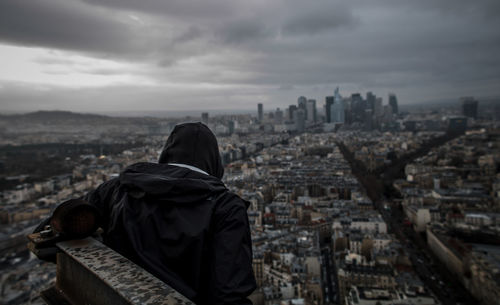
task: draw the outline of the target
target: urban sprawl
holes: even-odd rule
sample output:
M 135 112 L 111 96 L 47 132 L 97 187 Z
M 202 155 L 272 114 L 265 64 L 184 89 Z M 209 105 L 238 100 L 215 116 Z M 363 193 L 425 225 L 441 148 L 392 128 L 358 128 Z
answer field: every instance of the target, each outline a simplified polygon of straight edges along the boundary
M 372 92 L 342 97 L 338 87 L 320 108 L 314 99 L 301 98 L 288 108 L 265 112 L 263 104 L 258 104 L 255 115 L 211 115 L 205 111 L 201 116 L 175 119 L 145 118 L 117 118 L 61 112 L 42 112 L 13 116 L 0 116 L 0 176 L 2 180 L 0 219 L 0 304 L 42 304 L 39 292 L 55 282 L 56 269 L 54 264 L 41 262 L 28 254 L 25 237 L 63 201 L 82 196 L 103 182 L 117 176 L 128 165 L 139 161 L 155 162 L 169 133 L 177 123 L 185 121 L 203 121 L 217 134 L 222 158 L 226 168 L 223 180 L 230 189 L 250 202 L 248 213 L 252 231 L 254 272 L 259 288 L 250 296 L 255 304 L 341 304 L 345 305 L 434 304 L 500 304 L 500 122 L 485 111 L 484 115 L 478 112 L 479 102 L 471 97 L 461 98 L 453 109 L 407 112 L 399 110 L 397 96 L 389 93 L 387 105 Z M 15 166 L 9 162 L 24 158 L 16 149 L 38 151 Z M 30 159 L 47 160 L 29 169 Z M 46 161 L 54 165 L 40 171 Z M 32 172 L 23 172 L 23 164 Z M 53 170 L 54 176 L 42 175 Z

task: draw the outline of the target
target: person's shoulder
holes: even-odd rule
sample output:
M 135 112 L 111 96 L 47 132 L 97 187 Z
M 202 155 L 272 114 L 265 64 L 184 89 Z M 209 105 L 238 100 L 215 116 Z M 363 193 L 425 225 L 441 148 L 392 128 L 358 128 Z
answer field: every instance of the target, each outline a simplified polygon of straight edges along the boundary
M 246 210 L 248 207 L 250 203 L 242 198 L 236 194 L 228 190 L 226 190 L 220 194 L 219 195 L 216 200 L 216 209 L 220 211 L 226 211 L 237 208 L 238 209 L 242 209 Z
M 118 188 L 120 184 L 119 178 L 118 177 L 114 177 L 102 183 L 97 187 L 93 193 L 97 193 L 101 198 L 107 197 L 108 194 Z
M 149 162 L 139 162 L 128 165 L 125 169 L 124 169 L 122 173 L 125 172 L 138 172 L 147 171 L 153 169 L 161 168 L 162 166 L 162 164 L 155 163 Z
M 106 190 L 114 188 L 118 186 L 120 181 L 118 177 L 114 177 L 102 183 L 98 186 L 98 190 Z

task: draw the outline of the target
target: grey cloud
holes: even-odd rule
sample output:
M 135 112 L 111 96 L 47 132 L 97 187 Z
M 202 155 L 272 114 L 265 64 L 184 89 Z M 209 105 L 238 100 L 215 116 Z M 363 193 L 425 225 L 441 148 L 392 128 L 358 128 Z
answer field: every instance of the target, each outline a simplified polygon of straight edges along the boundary
M 226 18 L 238 11 L 243 1 L 239 0 L 228 1 L 224 0 L 213 0 L 209 1 L 203 0 L 193 0 L 189 1 L 181 0 L 143 0 L 139 1 L 133 0 L 81 0 L 87 3 L 102 7 L 106 7 L 116 9 L 142 12 L 148 14 L 158 15 L 176 19 L 195 18 L 200 20 L 216 18 Z
M 21 1 L 17 0 L 2 0 L 0 4 L 0 41 L 22 45 L 37 46 L 93 52 L 106 53 L 118 53 L 122 50 L 130 48 L 129 43 L 132 36 L 132 31 L 127 25 L 112 19 L 106 12 L 88 9 L 86 6 L 74 1 L 58 0 Z
M 123 71 L 116 69 L 105 69 L 103 68 L 91 69 L 85 68 L 87 69 L 77 69 L 76 71 L 80 72 L 81 73 L 95 75 L 101 75 L 106 76 L 115 75 L 119 75 L 123 74 Z
M 64 58 L 47 57 L 43 56 L 32 61 L 44 65 L 43 72 L 48 74 L 57 75 L 65 75 L 70 74 L 76 72 L 85 74 L 98 75 L 119 75 L 124 73 L 121 69 L 113 68 L 103 68 L 89 67 L 86 63 Z
M 43 57 L 39 57 L 34 60 L 34 62 L 39 63 L 45 65 L 57 65 L 72 66 L 76 64 L 73 60 L 71 60 L 63 58 Z
M 500 13 L 500 2 L 496 0 L 478 0 L 474 1 L 466 0 L 421 0 L 417 1 L 411 0 L 380 0 L 376 1 L 352 0 L 351 3 L 358 7 L 386 9 L 390 10 L 397 9 L 405 9 L 404 13 L 409 14 L 416 11 L 438 12 L 444 15 L 451 15 L 460 16 L 467 18 L 473 15 L 478 15 L 482 17 L 489 16 L 498 16 Z
M 199 27 L 195 26 L 189 26 L 187 30 L 186 30 L 174 39 L 174 42 L 178 43 L 182 43 L 191 41 L 196 39 L 202 37 L 203 33 L 201 29 Z
M 280 85 L 278 88 L 279 90 L 288 91 L 289 91 L 295 88 L 293 87 L 295 86 L 288 84 L 284 85 Z
M 338 7 L 333 7 L 330 9 L 325 9 L 307 12 L 293 18 L 286 23 L 283 27 L 283 32 L 293 34 L 317 34 L 326 31 L 354 25 L 356 21 L 351 11 L 341 5 Z
M 425 9 L 433 10 L 437 10 L 443 13 L 460 15 L 464 16 L 464 14 L 472 15 L 477 14 L 481 16 L 488 17 L 498 17 L 500 14 L 500 2 L 496 0 L 478 0 L 474 1 L 462 0 L 442 0 L 438 1 L 432 0 L 425 0 L 421 1 L 409 1 L 410 5 Z
M 226 89 L 199 93 L 207 103 L 217 103 L 230 97 L 245 106 L 255 96 L 268 96 L 270 100 L 293 102 L 293 95 L 319 94 L 315 98 L 321 100 L 323 94 L 319 88 L 332 88 L 337 84 L 344 84 L 353 90 L 372 90 L 380 95 L 389 90 L 400 93 L 402 101 L 417 96 L 479 94 L 479 88 L 500 93 L 498 86 L 487 85 L 500 78 L 500 19 L 491 16 L 498 16 L 500 0 L 439 0 L 321 1 L 308 2 L 300 0 L 253 1 L 233 0 L 195 1 L 133 0 L 41 0 L 31 3 L 9 0 L 4 0 L 0 5 L 0 40 L 11 43 L 75 50 L 92 55 L 127 61 L 131 58 L 142 66 L 140 71 L 124 71 L 130 74 L 138 73 L 159 83 L 180 84 L 195 87 L 201 83 L 209 83 Z M 167 99 L 188 101 L 193 96 L 180 91 L 173 95 L 167 90 L 151 91 L 134 89 L 137 93 L 125 89 L 129 94 L 142 94 L 153 106 L 161 94 Z M 126 14 L 133 14 L 143 19 L 144 23 L 132 24 L 119 19 Z M 102 87 L 102 92 L 111 93 L 108 99 L 118 98 L 115 90 Z M 105 75 L 114 72 L 97 69 L 85 72 Z M 72 63 L 52 63 L 55 67 Z M 123 103 L 134 103 L 129 97 Z
M 129 16 L 130 12 L 118 11 L 92 5 L 76 0 L 42 0 L 34 1 L 2 0 L 0 4 L 0 42 L 17 45 L 36 46 L 81 52 L 91 56 L 121 60 L 137 59 L 148 61 L 160 60 L 174 62 L 179 59 L 194 54 L 197 50 L 177 49 L 179 45 L 200 36 L 200 32 L 194 27 L 188 27 L 183 25 L 167 24 L 155 20 L 151 23 L 134 22 Z M 55 64 L 53 60 L 39 59 L 47 64 Z M 177 34 L 185 28 L 188 29 L 181 35 Z
M 69 75 L 70 73 L 70 72 L 66 70 L 56 69 L 45 69 L 44 68 L 43 73 L 51 75 Z
M 270 29 L 266 28 L 265 24 L 262 23 L 257 20 L 240 20 L 238 21 L 233 21 L 226 23 L 219 27 L 215 30 L 216 36 L 226 43 L 231 44 L 236 44 L 250 41 L 254 41 L 268 37 L 272 36 L 273 34 Z

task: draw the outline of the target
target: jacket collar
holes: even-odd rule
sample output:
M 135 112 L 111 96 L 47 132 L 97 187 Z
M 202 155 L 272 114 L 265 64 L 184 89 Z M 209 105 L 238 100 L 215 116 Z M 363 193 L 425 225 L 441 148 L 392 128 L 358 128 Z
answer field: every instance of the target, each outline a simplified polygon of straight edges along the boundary
M 208 175 L 209 175 L 208 173 L 194 166 L 189 165 L 180 163 L 168 163 L 168 165 L 171 165 L 186 168 L 203 174 Z

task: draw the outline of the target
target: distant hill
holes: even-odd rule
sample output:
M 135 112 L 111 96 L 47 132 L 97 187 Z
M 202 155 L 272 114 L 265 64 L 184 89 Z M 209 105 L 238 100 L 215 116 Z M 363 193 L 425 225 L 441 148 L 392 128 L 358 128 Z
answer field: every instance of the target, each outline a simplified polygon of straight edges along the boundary
M 158 118 L 138 117 L 114 117 L 100 114 L 80 113 L 65 111 L 38 111 L 25 114 L 0 115 L 0 132 L 12 132 L 14 129 L 17 133 L 21 131 L 31 133 L 38 131 L 51 133 L 55 131 L 65 133 L 88 131 L 94 128 L 96 132 L 106 132 L 112 129 L 116 131 L 116 128 L 122 128 L 122 130 L 128 130 L 134 127 L 143 128 L 152 124 L 157 124 L 162 120 Z
M 74 125 L 102 125 L 102 124 L 114 122 L 114 118 L 103 115 L 83 113 L 78 113 L 67 111 L 38 111 L 29 113 L 8 115 L 0 115 L 0 122 L 11 124 L 11 126 L 21 124 L 25 126 L 36 124 L 40 124 L 49 126 L 60 125 L 65 125 L 69 124 Z
M 23 114 L 24 117 L 36 119 L 56 119 L 60 118 L 69 119 L 71 118 L 76 119 L 92 119 L 107 118 L 107 116 L 95 114 L 83 113 L 79 113 L 67 111 L 36 111 L 38 112 L 33 112 L 25 114 Z
M 71 119 L 75 120 L 90 119 L 105 119 L 109 117 L 102 115 L 82 113 L 78 113 L 67 111 L 37 111 L 23 114 L 4 115 L 0 115 L 0 118 L 5 119 L 29 119 L 38 121 L 57 120 L 66 120 Z

